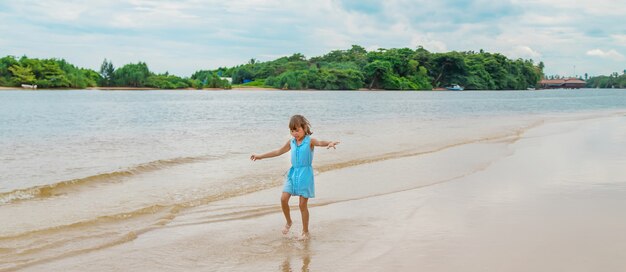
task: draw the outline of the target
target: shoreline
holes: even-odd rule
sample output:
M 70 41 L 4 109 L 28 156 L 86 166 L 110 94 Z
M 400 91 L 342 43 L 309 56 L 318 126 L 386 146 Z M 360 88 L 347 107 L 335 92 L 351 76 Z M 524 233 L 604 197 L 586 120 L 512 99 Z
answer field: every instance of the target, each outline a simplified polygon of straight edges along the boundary
M 453 91 L 439 88 L 428 90 L 397 90 L 375 89 L 360 88 L 355 90 L 324 90 L 312 89 L 294 90 L 263 87 L 247 86 L 238 86 L 230 89 L 216 88 L 204 88 L 200 89 L 192 88 L 170 89 L 165 89 L 146 87 L 88 87 L 84 89 L 62 88 L 56 88 L 48 89 L 44 88 L 38 89 L 29 89 L 18 87 L 6 87 L 0 86 L 0 91 L 79 91 L 83 90 L 106 91 L 297 91 L 343 91 L 352 92 L 356 91 L 361 92 L 379 92 L 383 91 L 388 92 L 469 92 L 486 91 L 490 92 L 495 91 L 530 91 L 528 90 L 475 90 Z M 566 89 L 538 89 L 534 91 L 551 90 L 568 90 Z M 577 90 L 590 89 L 592 88 L 582 88 Z
M 296 198 L 291 200 L 293 227 L 287 238 L 279 233 L 284 222 L 277 199 L 281 189 L 276 187 L 237 197 L 221 200 L 180 212 L 174 219 L 140 233 L 132 233 L 124 240 L 113 245 L 24 267 L 26 271 L 70 270 L 118 271 L 141 267 L 150 271 L 274 270 L 278 267 L 285 271 L 308 268 L 314 271 L 413 271 L 418 268 L 434 271 L 591 271 L 599 266 L 608 271 L 618 271 L 626 265 L 626 240 L 621 233 L 626 224 L 621 209 L 626 203 L 626 186 L 620 162 L 626 153 L 623 137 L 626 133 L 624 117 L 615 115 L 606 118 L 574 120 L 548 123 L 510 137 L 460 145 L 432 153 L 386 160 L 316 174 L 318 197 L 310 201 L 312 240 L 304 242 L 295 240 L 301 226 Z M 592 141 L 604 134 L 615 135 L 602 141 Z
M 145 87 L 88 87 L 84 89 L 62 88 L 56 88 L 48 89 L 44 88 L 38 89 L 29 89 L 18 87 L 4 87 L 0 86 L 0 91 L 65 91 L 79 91 L 83 90 L 106 91 L 157 91 L 161 90 L 174 91 L 219 91 L 242 90 L 257 91 L 261 90 L 278 91 L 284 91 L 286 90 L 272 88 L 254 87 L 238 87 L 230 89 L 214 88 L 207 88 L 197 89 L 193 88 L 171 89 L 165 89 Z
M 621 90 L 617 89 L 606 88 L 602 89 L 594 88 L 562 89 L 556 89 L 516 90 L 466 90 L 460 91 L 450 90 L 443 88 L 434 88 L 430 90 L 394 90 L 361 88 L 354 90 L 324 90 L 312 89 L 294 90 L 264 87 L 246 86 L 238 86 L 230 89 L 216 88 L 204 88 L 200 89 L 192 88 L 170 89 L 164 89 L 148 87 L 88 87 L 83 89 L 65 88 L 52 88 L 30 89 L 18 87 L 8 87 L 0 86 L 0 91 L 60 91 L 58 90 L 69 91 L 94 90 L 99 91 L 232 91 L 297 91 L 339 91 L 378 92 L 382 91 L 389 92 L 499 92 L 522 91 L 526 92 L 558 90 Z
M 88 87 L 84 89 L 60 88 L 47 89 L 43 88 L 39 89 L 28 89 L 17 87 L 0 87 L 0 91 L 6 90 L 9 91 L 78 91 L 84 90 L 105 91 L 297 91 L 359 91 L 363 92 L 374 91 L 386 91 L 390 92 L 397 91 L 409 91 L 407 90 L 396 90 L 374 89 L 361 88 L 356 90 L 329 90 L 307 89 L 300 90 L 282 89 L 265 87 L 245 86 L 239 86 L 228 89 L 218 88 L 204 88 L 200 89 L 192 88 L 170 89 L 165 89 L 146 87 Z M 412 91 L 431 91 L 429 90 L 409 90 Z
M 90 87 L 85 90 L 91 90 L 114 91 L 157 91 L 161 90 L 176 91 L 219 91 L 242 90 L 275 90 L 280 91 L 280 89 L 265 88 L 255 87 L 239 87 L 230 89 L 216 88 L 205 88 L 199 89 L 193 88 L 171 89 L 150 88 L 148 87 Z
M 245 86 L 239 86 L 228 89 L 218 88 L 205 88 L 199 89 L 193 88 L 171 89 L 165 89 L 145 87 L 90 87 L 83 89 L 62 88 L 44 89 L 46 88 L 38 89 L 28 89 L 17 87 L 0 87 L 0 91 L 6 90 L 9 91 L 57 91 L 61 90 L 66 91 L 79 91 L 83 90 L 106 91 L 401 91 L 399 90 L 369 89 L 363 88 L 355 90 L 320 90 L 314 89 L 294 90 L 263 87 Z M 428 90 L 412 90 L 415 91 L 430 91 Z

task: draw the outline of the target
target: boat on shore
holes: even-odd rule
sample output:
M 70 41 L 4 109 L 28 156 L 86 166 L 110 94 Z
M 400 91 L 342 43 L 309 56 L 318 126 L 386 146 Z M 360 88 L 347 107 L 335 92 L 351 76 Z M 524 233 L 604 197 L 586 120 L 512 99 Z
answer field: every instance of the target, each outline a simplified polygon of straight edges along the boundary
M 464 90 L 465 89 L 457 84 L 454 85 L 449 87 L 446 87 L 447 90 L 460 91 Z
M 21 87 L 27 89 L 37 89 L 37 85 L 21 84 Z

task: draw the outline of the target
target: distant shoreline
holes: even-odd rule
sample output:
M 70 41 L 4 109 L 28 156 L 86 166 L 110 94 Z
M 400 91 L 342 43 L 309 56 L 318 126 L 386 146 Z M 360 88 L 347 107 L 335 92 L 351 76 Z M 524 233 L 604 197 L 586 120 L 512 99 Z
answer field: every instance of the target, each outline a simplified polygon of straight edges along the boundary
M 170 89 L 165 89 L 145 87 L 91 87 L 85 89 L 90 90 L 99 90 L 118 91 L 131 90 L 129 91 L 142 90 L 170 90 L 193 91 L 218 91 L 241 90 L 248 90 L 252 91 L 261 90 L 270 90 L 281 91 L 281 89 L 270 88 L 258 87 L 237 87 L 229 89 L 217 88 L 204 88 L 200 89 L 192 88 Z
M 442 92 L 460 92 L 458 91 L 452 91 L 442 88 L 437 88 L 430 90 L 396 90 L 374 89 L 361 88 L 356 90 L 320 90 L 316 89 L 294 90 L 286 90 L 274 88 L 260 87 L 249 86 L 251 87 L 242 86 L 234 87 L 230 89 L 216 88 L 204 88 L 200 89 L 192 88 L 170 89 L 165 89 L 145 87 L 89 87 L 84 89 L 62 88 L 55 88 L 29 89 L 17 87 L 6 87 L 0 86 L 0 91 L 58 91 L 62 90 L 69 91 L 90 90 L 99 91 L 161 91 L 165 90 L 170 91 L 356 91 L 360 92 L 367 91 L 384 91 L 388 92 L 401 91 L 405 92 L 408 91 L 416 91 L 427 92 L 431 91 Z M 461 92 L 474 91 L 530 91 L 528 90 L 466 90 Z M 559 90 L 557 89 L 538 89 L 532 91 L 551 90 Z M 594 89 L 592 88 L 580 88 L 583 89 Z
M 83 89 L 61 88 L 54 88 L 46 89 L 48 88 L 36 89 L 28 89 L 17 87 L 4 87 L 0 86 L 0 91 L 5 90 L 35 91 L 52 90 L 86 90 L 109 91 L 156 91 L 163 90 L 186 91 L 243 91 L 241 90 L 250 91 L 303 91 L 301 90 L 286 90 L 275 88 L 262 87 L 248 86 L 242 86 L 234 87 L 230 89 L 216 88 L 204 88 L 200 89 L 192 88 L 170 89 L 165 89 L 146 87 L 90 87 Z M 311 90 L 316 91 L 393 91 L 395 90 L 374 89 L 370 89 L 363 88 L 356 90 L 325 90 L 309 89 L 305 89 L 306 92 Z
M 146 87 L 89 87 L 84 89 L 62 88 L 55 88 L 29 89 L 17 87 L 6 87 L 0 86 L 0 91 L 5 90 L 35 91 L 46 90 L 89 90 L 112 91 L 147 91 L 164 90 L 187 91 L 218 91 L 241 90 L 245 90 L 254 91 L 263 90 L 282 91 L 284 90 L 274 88 L 254 87 L 238 87 L 230 89 L 216 88 L 204 88 L 200 89 L 192 88 L 170 89 L 165 89 Z

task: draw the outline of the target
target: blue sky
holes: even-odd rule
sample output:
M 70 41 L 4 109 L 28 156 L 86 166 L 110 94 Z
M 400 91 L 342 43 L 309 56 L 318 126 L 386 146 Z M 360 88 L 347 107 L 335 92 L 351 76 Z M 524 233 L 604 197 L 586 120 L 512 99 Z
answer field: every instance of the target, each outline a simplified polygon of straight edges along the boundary
M 547 74 L 572 75 L 621 73 L 626 67 L 626 2 L 619 0 L 574 1 L 568 0 L 478 0 L 474 1 L 448 0 L 433 1 L 413 0 L 358 1 L 354 0 L 235 0 L 223 1 L 184 0 L 170 1 L 121 0 L 92 0 L 88 1 L 30 0 L 14 1 L 0 0 L 0 56 L 12 55 L 39 58 L 63 58 L 77 66 L 98 70 L 104 58 L 110 59 L 116 67 L 145 60 L 151 70 L 158 73 L 167 71 L 180 76 L 189 76 L 195 71 L 245 63 L 252 58 L 265 61 L 299 52 L 308 57 L 318 56 L 336 49 L 348 49 L 354 43 L 369 49 L 406 47 L 414 49 L 420 45 L 433 52 L 481 50 L 501 53 L 511 58 L 522 58 L 545 62 Z

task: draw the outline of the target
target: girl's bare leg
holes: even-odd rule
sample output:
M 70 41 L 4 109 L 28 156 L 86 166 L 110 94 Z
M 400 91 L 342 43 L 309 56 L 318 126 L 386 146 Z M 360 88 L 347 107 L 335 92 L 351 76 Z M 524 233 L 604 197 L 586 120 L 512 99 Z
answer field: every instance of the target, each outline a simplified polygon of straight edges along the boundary
M 309 222 L 309 221 L 308 200 L 309 199 L 301 196 L 299 198 L 299 207 L 301 212 L 302 218 L 303 228 L 302 233 L 303 239 L 307 239 L 309 234 L 309 228 L 308 230 Z
M 290 215 L 289 203 L 288 203 L 291 196 L 289 193 L 283 192 L 281 196 L 281 207 L 286 220 L 286 224 L 282 232 L 286 235 L 289 231 L 290 228 L 292 224 L 292 221 Z

